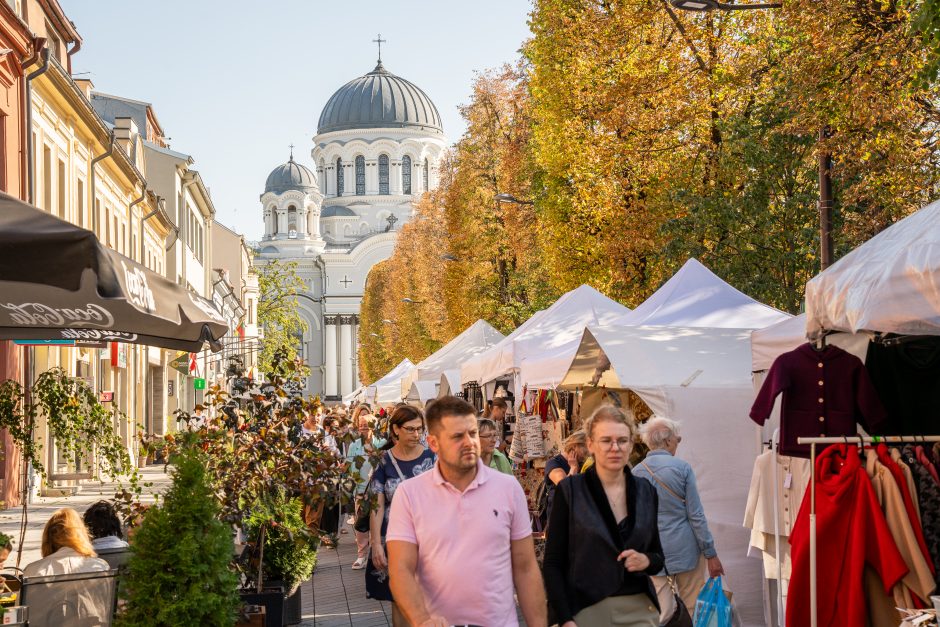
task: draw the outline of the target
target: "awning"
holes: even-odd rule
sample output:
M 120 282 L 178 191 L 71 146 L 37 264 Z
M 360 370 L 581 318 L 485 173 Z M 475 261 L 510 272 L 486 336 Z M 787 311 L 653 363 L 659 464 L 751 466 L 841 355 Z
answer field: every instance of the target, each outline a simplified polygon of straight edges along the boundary
M 111 341 L 156 346 L 193 352 L 200 351 L 207 341 L 214 352 L 222 349 L 220 339 L 228 330 L 228 324 L 211 302 L 101 244 L 92 232 L 64 221 L 8 195 L 0 193 L 0 339 L 43 340 Z

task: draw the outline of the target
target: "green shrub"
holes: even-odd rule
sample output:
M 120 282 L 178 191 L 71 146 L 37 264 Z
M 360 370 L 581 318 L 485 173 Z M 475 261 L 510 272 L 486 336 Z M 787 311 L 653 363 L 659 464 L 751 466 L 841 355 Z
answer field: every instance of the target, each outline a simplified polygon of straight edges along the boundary
M 237 591 L 238 577 L 231 567 L 233 540 L 231 527 L 219 519 L 220 507 L 207 482 L 204 456 L 191 447 L 185 447 L 177 460 L 172 485 L 161 506 L 149 509 L 131 544 L 132 555 L 128 564 L 128 573 L 121 587 L 123 597 L 127 599 L 127 605 L 118 620 L 123 626 L 176 627 L 183 625 L 199 625 L 205 627 L 231 627 L 235 622 L 239 599 Z
M 251 541 L 256 544 L 264 528 L 263 566 L 265 580 L 278 580 L 284 582 L 288 594 L 292 594 L 301 583 L 310 578 L 316 565 L 318 537 L 310 532 L 303 519 L 303 504 L 300 498 L 287 498 L 281 489 L 256 503 L 246 521 L 246 530 Z

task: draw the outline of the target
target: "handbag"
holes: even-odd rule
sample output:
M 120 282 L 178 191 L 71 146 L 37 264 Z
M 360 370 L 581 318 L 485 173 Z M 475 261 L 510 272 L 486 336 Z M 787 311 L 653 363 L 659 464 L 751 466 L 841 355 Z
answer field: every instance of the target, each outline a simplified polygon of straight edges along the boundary
M 673 577 L 667 573 L 667 580 L 672 597 L 674 610 L 670 618 L 666 622 L 661 623 L 661 627 L 693 627 L 693 623 L 691 615 L 683 600 L 679 594 Z
M 370 532 L 372 492 L 372 476 L 370 475 L 367 489 L 365 494 L 365 498 L 360 505 L 360 510 L 353 526 L 354 530 L 361 533 L 366 533 Z M 405 478 L 393 455 L 389 451 L 385 451 L 388 458 L 392 463 L 401 480 L 404 482 Z

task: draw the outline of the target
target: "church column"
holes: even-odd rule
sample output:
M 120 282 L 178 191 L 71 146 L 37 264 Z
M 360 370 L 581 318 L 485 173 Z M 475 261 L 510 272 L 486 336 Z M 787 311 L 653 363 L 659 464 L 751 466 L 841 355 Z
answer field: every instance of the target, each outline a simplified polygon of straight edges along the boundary
M 366 159 L 365 167 L 366 177 L 366 195 L 378 195 L 378 163 L 377 159 Z
M 352 334 L 354 350 L 353 351 L 353 389 L 357 389 L 362 385 L 359 376 L 359 365 L 358 361 L 359 357 L 359 342 L 358 338 L 360 320 L 359 316 L 353 316 L 353 325 Z
M 397 160 L 390 161 L 390 169 L 389 173 L 390 181 L 390 194 L 395 195 L 402 195 L 402 163 L 400 159 Z
M 277 219 L 277 232 L 286 236 L 288 232 L 287 215 L 286 210 L 278 208 L 276 211 Z
M 343 163 L 344 173 L 344 195 L 351 196 L 355 194 L 355 175 L 354 162 L 347 162 L 345 159 Z
M 337 384 L 337 355 L 336 332 L 337 316 L 324 316 L 325 363 L 324 382 L 324 393 L 326 397 L 336 397 L 338 393 Z
M 352 364 L 352 316 L 340 316 L 340 364 L 341 368 L 340 395 L 346 395 L 353 391 L 352 385 L 353 381 Z

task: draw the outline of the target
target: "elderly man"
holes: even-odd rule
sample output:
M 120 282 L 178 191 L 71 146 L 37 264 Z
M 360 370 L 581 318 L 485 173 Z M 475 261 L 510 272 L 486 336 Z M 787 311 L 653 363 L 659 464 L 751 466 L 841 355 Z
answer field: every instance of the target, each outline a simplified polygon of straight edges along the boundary
M 633 474 L 648 480 L 657 488 L 659 502 L 658 523 L 660 536 L 665 555 L 666 570 L 674 579 L 680 596 L 690 612 L 694 611 L 696 599 L 706 579 L 706 563 L 708 575 L 713 577 L 723 574 L 723 568 L 717 554 L 698 491 L 691 465 L 675 456 L 681 438 L 678 422 L 666 418 L 652 417 L 640 428 L 641 438 L 650 450 L 645 459 L 633 468 Z M 662 623 L 671 617 L 673 609 L 671 593 L 665 571 L 652 577 L 663 612 Z

